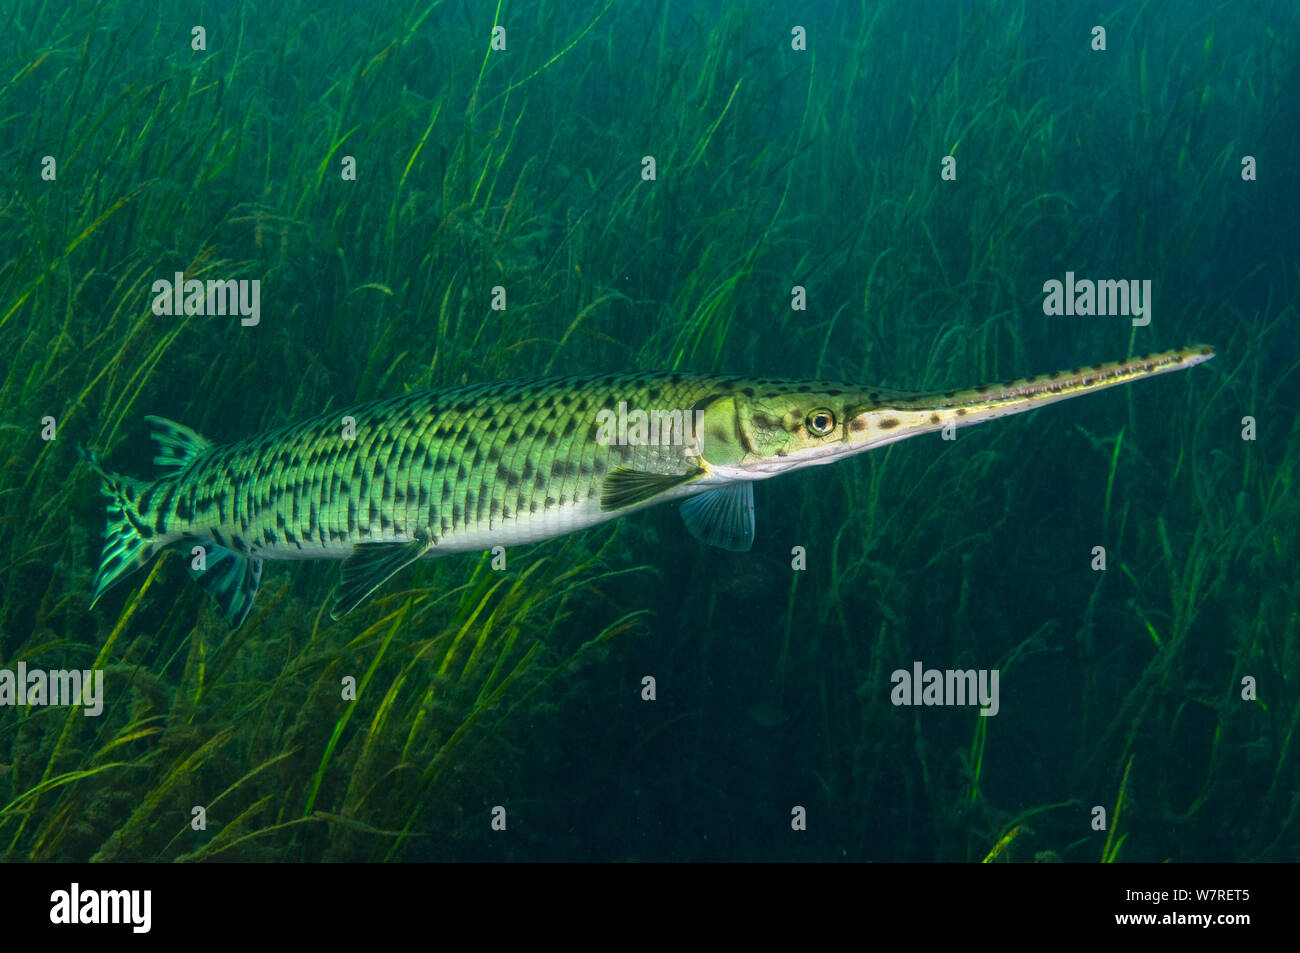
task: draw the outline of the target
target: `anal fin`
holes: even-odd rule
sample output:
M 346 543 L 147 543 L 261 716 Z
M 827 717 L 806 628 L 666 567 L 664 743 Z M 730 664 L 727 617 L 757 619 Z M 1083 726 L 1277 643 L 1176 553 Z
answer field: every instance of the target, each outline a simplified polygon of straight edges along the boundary
M 262 567 L 262 559 L 236 553 L 228 549 L 209 542 L 205 546 L 207 553 L 204 570 L 189 569 L 190 574 L 218 605 L 232 629 L 238 629 L 252 607 L 260 582 Z

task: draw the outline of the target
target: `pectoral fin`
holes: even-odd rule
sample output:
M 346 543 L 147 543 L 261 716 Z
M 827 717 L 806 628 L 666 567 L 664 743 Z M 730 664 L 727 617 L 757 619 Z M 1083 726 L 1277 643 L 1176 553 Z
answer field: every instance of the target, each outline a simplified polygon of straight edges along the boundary
M 640 471 L 619 467 L 611 470 L 603 482 L 600 506 L 603 511 L 621 509 L 646 502 L 666 492 L 703 476 L 705 471 L 698 467 L 683 474 L 663 474 Z
M 714 489 L 689 499 L 680 506 L 681 515 L 690 532 L 705 543 L 733 551 L 746 552 L 752 547 L 755 529 L 753 482 L 741 481 Z

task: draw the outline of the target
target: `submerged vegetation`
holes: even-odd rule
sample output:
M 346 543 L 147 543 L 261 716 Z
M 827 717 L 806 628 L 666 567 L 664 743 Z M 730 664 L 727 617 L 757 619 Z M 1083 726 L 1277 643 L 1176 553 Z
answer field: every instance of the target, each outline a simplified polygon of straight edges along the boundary
M 948 17 L 866 2 L 806 10 L 807 51 L 791 50 L 791 15 L 782 4 L 447 3 L 238 5 L 227 12 L 10 0 L 12 28 L 0 35 L 0 340 L 7 356 L 0 374 L 0 667 L 103 668 L 108 687 L 102 716 L 62 707 L 0 707 L 0 857 L 9 860 L 455 859 L 1294 860 L 1300 843 L 1300 577 L 1300 394 L 1294 182 L 1298 15 L 1284 3 L 1212 8 L 1174 23 L 1135 3 L 1107 22 L 1108 51 L 1093 52 L 1087 18 L 1020 2 L 952 3 Z M 76 461 L 80 441 L 128 474 L 150 471 L 145 413 L 177 419 L 216 441 L 234 440 L 330 407 L 419 388 L 553 372 L 674 368 L 836 378 L 914 390 L 964 386 L 1199 342 L 1216 344 L 1220 357 L 1206 370 L 1141 384 L 942 439 L 925 437 L 757 487 L 758 543 L 747 555 L 703 550 L 668 507 L 510 553 L 504 572 L 485 554 L 422 562 L 341 623 L 327 615 L 335 564 L 269 565 L 253 613 L 232 633 L 174 556 L 160 559 L 88 609 L 104 518 L 94 476 Z M 1154 319 L 1044 316 L 1041 287 L 1067 271 L 1154 280 Z M 1001 712 L 892 706 L 889 674 L 912 664 L 1001 670 Z M 261 320 L 151 312 L 153 281 L 184 276 L 261 281 Z M 790 831 L 791 806 L 808 808 L 808 831 Z M 1244 155 L 1260 159 L 1260 181 L 1242 181 Z M 507 808 L 507 833 L 489 828 L 494 806 Z M 808 310 L 791 310 L 792 286 L 807 288 Z M 506 50 L 488 48 L 495 22 L 506 27 Z M 940 180 L 942 157 L 956 158 L 957 180 Z M 790 570 L 794 546 L 807 548 L 807 570 Z

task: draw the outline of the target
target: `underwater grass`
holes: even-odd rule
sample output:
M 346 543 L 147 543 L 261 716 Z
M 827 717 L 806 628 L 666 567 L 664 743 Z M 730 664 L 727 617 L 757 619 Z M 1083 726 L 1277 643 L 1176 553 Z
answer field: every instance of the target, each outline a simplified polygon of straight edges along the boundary
M 809 12 L 810 53 L 789 55 L 787 15 L 775 4 L 718 5 L 681 19 L 662 8 L 505 2 L 466 14 L 437 3 L 358 15 L 344 4 L 294 5 L 212 20 L 209 54 L 194 56 L 182 20 L 115 17 L 77 0 L 60 10 L 20 1 L 14 30 L 0 44 L 0 119 L 10 177 L 0 208 L 0 398 L 9 412 L 0 439 L 0 662 L 104 667 L 112 684 L 102 718 L 51 709 L 6 710 L 0 723 L 0 842 L 4 859 L 292 860 L 553 857 L 1030 860 L 1294 859 L 1300 838 L 1296 671 L 1297 424 L 1298 364 L 1266 363 L 1294 342 L 1296 279 L 1276 255 L 1246 262 L 1219 226 L 1258 211 L 1254 198 L 1224 185 L 1286 95 L 1287 42 L 1245 49 L 1216 12 L 1160 43 L 1111 22 L 1112 54 L 1103 64 L 1021 2 L 961 6 L 959 19 L 922 30 L 905 9 L 866 4 Z M 233 635 L 169 558 L 87 610 L 103 508 L 71 449 L 80 440 L 139 476 L 149 471 L 141 415 L 167 415 L 223 441 L 333 406 L 411 389 L 559 371 L 661 368 L 843 378 L 908 389 L 945 389 L 1201 340 L 1221 347 L 1211 370 L 927 444 L 924 438 L 759 490 L 759 545 L 745 557 L 701 552 L 669 512 L 511 553 L 504 574 L 469 556 L 420 566 L 346 624 L 325 615 L 332 567 L 269 568 L 250 620 Z M 1159 297 L 1157 322 L 1140 341 L 1126 322 L 1044 319 L 1036 289 L 1065 270 L 1140 271 L 1199 294 Z M 1003 686 L 1020 701 L 994 719 L 893 708 L 888 674 L 908 664 L 993 665 L 1024 645 Z M 267 293 L 261 327 L 151 315 L 149 284 L 178 270 L 190 277 L 261 278 Z M 822 818 L 801 842 L 777 836 L 794 802 Z M 485 822 L 493 805 L 509 807 L 514 840 L 491 839 Z M 33 153 L 59 158 L 57 187 L 31 174 Z M 509 53 L 487 53 L 493 23 L 509 27 Z M 1089 807 L 1114 808 L 1107 833 L 1088 829 Z M 646 673 L 666 687 L 653 707 L 637 696 Z M 1239 441 L 1242 415 L 1259 416 L 1260 440 Z M 359 157 L 358 183 L 338 179 L 343 154 Z M 808 572 L 789 571 L 793 545 L 809 546 Z M 938 181 L 942 156 L 958 158 L 958 182 Z M 1238 700 L 1245 675 L 1259 679 L 1258 704 Z M 809 311 L 789 309 L 792 285 L 808 287 Z M 1086 568 L 1096 544 L 1111 554 L 1106 573 Z M 45 414 L 58 420 L 57 441 L 36 439 Z M 1219 261 L 1225 281 L 1198 275 L 1198 263 Z M 507 288 L 507 312 L 491 310 L 492 286 Z M 639 176 L 645 154 L 657 158 L 656 181 Z M 343 676 L 357 678 L 356 701 L 341 699 Z

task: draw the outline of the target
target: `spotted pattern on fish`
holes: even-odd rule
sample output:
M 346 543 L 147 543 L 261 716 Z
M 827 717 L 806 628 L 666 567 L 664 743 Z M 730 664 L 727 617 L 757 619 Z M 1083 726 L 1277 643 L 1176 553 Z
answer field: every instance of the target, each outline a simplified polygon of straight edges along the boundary
M 744 550 L 753 542 L 753 482 L 795 469 L 824 463 L 951 425 L 966 426 L 1138 379 L 1193 366 L 1213 356 L 1212 348 L 1197 347 L 943 393 L 916 394 L 835 382 L 657 373 L 588 375 L 475 384 L 376 400 L 332 411 L 227 445 L 215 445 L 178 423 L 151 416 L 160 477 L 148 482 L 112 474 L 88 451 L 81 451 L 98 473 L 109 502 L 107 537 L 96 582 L 95 599 L 162 549 L 204 546 L 213 557 L 195 576 L 237 626 L 251 608 L 264 559 L 346 559 L 335 615 L 348 612 L 401 567 L 418 558 L 540 540 L 580 530 L 667 500 L 684 500 L 682 513 L 691 532 L 710 544 Z M 674 412 L 690 429 L 656 440 L 610 441 L 610 419 L 626 412 Z M 344 436 L 348 417 L 355 436 Z

